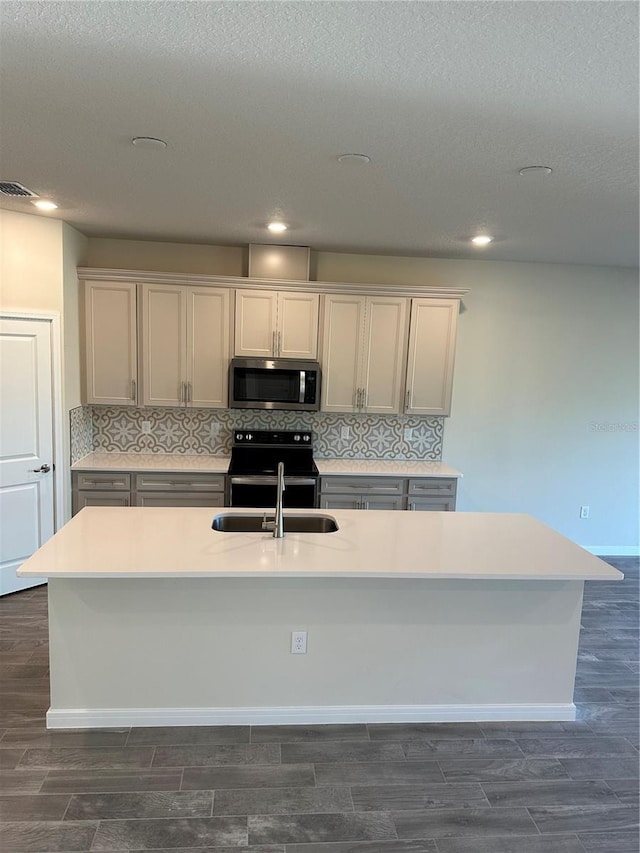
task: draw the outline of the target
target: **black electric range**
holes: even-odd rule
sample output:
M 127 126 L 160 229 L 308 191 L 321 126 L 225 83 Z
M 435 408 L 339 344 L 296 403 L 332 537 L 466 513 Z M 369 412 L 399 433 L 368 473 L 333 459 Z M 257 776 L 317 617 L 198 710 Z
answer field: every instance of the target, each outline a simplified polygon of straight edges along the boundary
M 318 497 L 318 470 L 313 459 L 312 433 L 308 431 L 237 430 L 234 435 L 228 475 L 231 506 L 250 507 L 274 507 L 276 502 L 278 462 L 283 461 L 285 478 L 284 507 L 316 507 Z

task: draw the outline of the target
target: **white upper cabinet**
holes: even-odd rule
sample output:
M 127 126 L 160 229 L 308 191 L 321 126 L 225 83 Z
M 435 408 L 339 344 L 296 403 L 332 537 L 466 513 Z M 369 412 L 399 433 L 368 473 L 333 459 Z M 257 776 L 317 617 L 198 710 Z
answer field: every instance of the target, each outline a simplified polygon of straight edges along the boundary
M 229 359 L 229 291 L 225 289 L 142 284 L 142 404 L 150 406 L 221 408 L 227 406 L 227 379 Z
M 207 287 L 189 287 L 187 291 L 187 361 L 188 405 L 199 408 L 225 408 L 228 404 L 228 378 L 230 355 L 230 291 L 226 289 L 215 289 Z
M 370 413 L 389 414 L 400 413 L 402 406 L 403 374 L 406 361 L 406 351 L 408 308 L 408 299 L 381 297 L 367 297 L 367 320 L 365 326 L 364 351 L 362 366 L 361 382 L 362 392 L 361 411 Z
M 405 360 L 408 299 L 403 298 L 329 295 L 324 297 L 322 366 L 323 372 L 322 411 L 339 412 L 397 413 L 401 410 L 403 369 Z
M 287 291 L 249 290 L 236 290 L 235 319 L 235 355 L 269 358 L 274 357 L 297 359 L 316 359 L 317 352 L 319 295 L 315 293 Z
M 83 399 L 86 404 L 137 406 L 137 336 L 136 313 L 136 284 L 124 282 L 100 282 L 86 281 L 84 287 L 85 338 L 84 387 Z
M 405 404 L 405 412 L 409 414 L 446 416 L 450 414 L 459 303 L 459 299 L 446 299 L 429 298 L 425 299 L 412 299 Z

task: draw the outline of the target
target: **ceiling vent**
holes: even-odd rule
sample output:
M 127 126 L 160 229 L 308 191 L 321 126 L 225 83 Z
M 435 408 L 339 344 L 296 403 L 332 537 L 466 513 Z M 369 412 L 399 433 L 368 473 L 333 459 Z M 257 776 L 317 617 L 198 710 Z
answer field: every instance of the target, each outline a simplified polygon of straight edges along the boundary
M 38 194 L 30 190 L 18 182 L 12 181 L 0 181 L 0 194 L 10 197 L 25 198 L 39 198 Z

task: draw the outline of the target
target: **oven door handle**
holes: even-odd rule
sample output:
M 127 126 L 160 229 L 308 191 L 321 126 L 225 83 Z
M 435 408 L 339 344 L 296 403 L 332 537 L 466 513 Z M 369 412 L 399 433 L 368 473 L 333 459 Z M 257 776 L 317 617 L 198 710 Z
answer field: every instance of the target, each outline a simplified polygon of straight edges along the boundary
M 299 373 L 299 398 L 298 402 L 302 405 L 305 401 L 306 387 L 306 371 L 302 369 Z
M 233 485 L 277 485 L 277 477 L 265 475 L 263 476 L 255 475 L 257 476 L 232 476 L 229 482 Z M 285 485 L 316 485 L 316 479 L 303 477 L 289 476 L 285 476 Z

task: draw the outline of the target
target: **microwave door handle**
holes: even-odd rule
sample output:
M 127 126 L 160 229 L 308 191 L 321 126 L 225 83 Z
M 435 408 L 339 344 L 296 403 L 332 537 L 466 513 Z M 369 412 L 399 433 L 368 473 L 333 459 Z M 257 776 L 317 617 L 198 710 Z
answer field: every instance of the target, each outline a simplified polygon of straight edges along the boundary
M 300 371 L 299 398 L 299 403 L 303 404 L 305 400 L 306 380 L 306 373 L 305 369 Z

